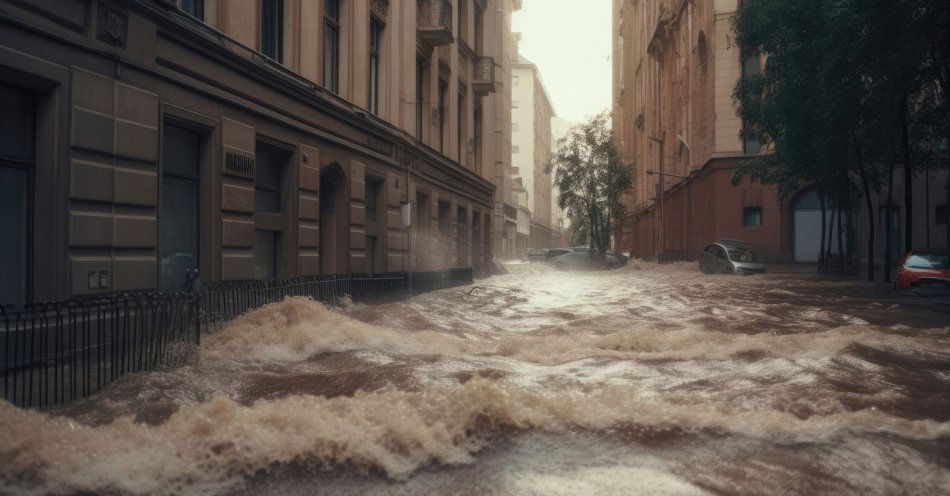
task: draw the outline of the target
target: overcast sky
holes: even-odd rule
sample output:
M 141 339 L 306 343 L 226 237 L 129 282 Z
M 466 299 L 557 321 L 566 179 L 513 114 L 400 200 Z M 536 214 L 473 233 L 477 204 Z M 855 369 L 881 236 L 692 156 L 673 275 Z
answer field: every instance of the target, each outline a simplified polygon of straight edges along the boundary
M 523 0 L 523 10 L 514 13 L 512 30 L 523 34 L 519 52 L 538 66 L 543 80 L 559 116 L 573 122 L 580 121 L 609 107 L 611 100 L 611 0 Z

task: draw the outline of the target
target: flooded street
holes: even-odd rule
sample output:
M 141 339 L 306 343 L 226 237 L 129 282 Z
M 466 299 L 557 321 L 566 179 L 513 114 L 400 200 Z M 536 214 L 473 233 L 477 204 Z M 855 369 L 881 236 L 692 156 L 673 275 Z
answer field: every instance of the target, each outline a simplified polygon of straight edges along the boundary
M 310 300 L 294 299 L 252 311 L 203 340 L 197 365 L 125 377 L 99 395 L 44 414 L 0 404 L 0 494 L 461 494 L 676 494 L 937 494 L 950 492 L 950 316 L 926 306 L 909 305 L 878 286 L 806 275 L 704 276 L 691 264 L 657 265 L 635 262 L 614 272 L 566 273 L 535 265 L 510 265 L 511 274 L 480 280 L 477 285 L 423 295 L 405 302 L 329 309 Z

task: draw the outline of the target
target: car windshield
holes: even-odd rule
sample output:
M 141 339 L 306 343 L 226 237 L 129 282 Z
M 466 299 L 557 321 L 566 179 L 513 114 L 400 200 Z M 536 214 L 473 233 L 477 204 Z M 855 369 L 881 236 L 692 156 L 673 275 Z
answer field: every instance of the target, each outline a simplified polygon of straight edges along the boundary
M 909 257 L 906 263 L 907 268 L 928 269 L 950 269 L 950 253 L 941 253 L 937 254 L 914 254 Z
M 746 263 L 758 263 L 759 259 L 754 252 L 748 249 L 742 248 L 731 248 L 729 251 L 729 256 L 731 260 L 735 262 Z

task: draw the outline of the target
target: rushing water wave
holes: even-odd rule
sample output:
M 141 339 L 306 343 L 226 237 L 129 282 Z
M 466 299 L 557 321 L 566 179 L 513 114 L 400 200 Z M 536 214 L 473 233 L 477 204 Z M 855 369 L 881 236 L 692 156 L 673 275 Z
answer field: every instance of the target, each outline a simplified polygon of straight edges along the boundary
M 563 273 L 528 265 L 470 287 L 429 294 L 404 302 L 331 309 L 307 299 L 293 298 L 249 312 L 203 340 L 196 365 L 128 376 L 98 395 L 49 412 L 25 411 L 0 402 L 0 494 L 38 494 L 938 494 L 950 489 L 950 331 L 945 314 L 905 304 L 870 285 L 805 276 L 713 277 L 700 275 L 692 265 L 635 264 L 611 273 Z

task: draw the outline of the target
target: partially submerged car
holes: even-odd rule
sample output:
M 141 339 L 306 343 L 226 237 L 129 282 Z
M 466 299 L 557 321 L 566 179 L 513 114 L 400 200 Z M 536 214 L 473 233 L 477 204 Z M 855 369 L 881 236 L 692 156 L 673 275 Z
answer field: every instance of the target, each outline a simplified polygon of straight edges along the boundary
M 699 269 L 706 274 L 739 274 L 748 275 L 767 272 L 767 268 L 758 255 L 751 247 L 739 241 L 727 240 L 722 241 L 708 245 L 699 258 Z
M 950 294 L 950 250 L 915 250 L 908 253 L 901 262 L 898 268 L 896 285 L 898 290 L 910 290 L 919 294 L 930 295 L 941 295 Z
M 600 264 L 596 259 L 593 254 L 588 251 L 586 252 L 572 252 L 554 257 L 551 262 L 556 268 L 568 270 L 585 270 L 601 268 Z M 606 253 L 605 258 L 606 268 L 612 269 L 621 267 L 626 264 L 626 259 L 619 255 L 612 253 Z

